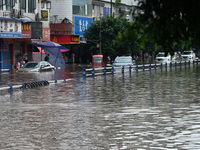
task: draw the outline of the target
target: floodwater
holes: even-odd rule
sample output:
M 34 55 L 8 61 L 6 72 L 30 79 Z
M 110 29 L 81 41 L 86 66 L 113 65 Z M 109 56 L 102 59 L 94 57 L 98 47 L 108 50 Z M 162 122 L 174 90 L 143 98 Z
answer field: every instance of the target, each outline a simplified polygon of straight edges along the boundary
M 50 73 L 19 74 L 14 72 L 0 74 L 0 80 L 1 86 L 13 85 L 36 80 L 50 80 L 68 78 L 74 79 L 72 80 L 60 83 L 51 84 L 46 86 L 23 90 L 17 89 L 13 93 L 1 92 L 0 99 L 0 149 L 39 150 L 53 150 L 57 149 L 68 150 L 195 150 L 200 149 L 200 71 L 200 65 L 186 66 L 169 69 L 156 70 L 134 73 L 117 74 L 111 75 L 82 78 L 82 66 L 67 66 L 65 69 Z

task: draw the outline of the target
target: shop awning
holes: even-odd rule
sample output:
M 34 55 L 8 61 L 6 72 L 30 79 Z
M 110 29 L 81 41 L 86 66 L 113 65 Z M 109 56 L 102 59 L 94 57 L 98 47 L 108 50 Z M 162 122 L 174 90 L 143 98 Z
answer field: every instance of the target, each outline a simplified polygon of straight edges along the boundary
M 34 22 L 34 21 L 26 19 L 20 19 L 12 18 L 0 17 L 0 20 L 5 20 L 16 21 L 20 21 L 24 23 L 30 22 Z

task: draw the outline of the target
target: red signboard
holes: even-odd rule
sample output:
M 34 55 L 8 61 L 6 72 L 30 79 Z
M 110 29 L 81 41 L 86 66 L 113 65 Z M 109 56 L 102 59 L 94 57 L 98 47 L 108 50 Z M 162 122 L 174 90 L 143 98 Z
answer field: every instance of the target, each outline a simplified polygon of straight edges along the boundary
M 46 41 L 50 41 L 50 28 L 43 28 L 43 40 Z
M 22 23 L 22 38 L 31 38 L 31 23 Z
M 74 35 L 51 35 L 51 41 L 61 44 L 80 44 L 79 37 L 80 36 Z

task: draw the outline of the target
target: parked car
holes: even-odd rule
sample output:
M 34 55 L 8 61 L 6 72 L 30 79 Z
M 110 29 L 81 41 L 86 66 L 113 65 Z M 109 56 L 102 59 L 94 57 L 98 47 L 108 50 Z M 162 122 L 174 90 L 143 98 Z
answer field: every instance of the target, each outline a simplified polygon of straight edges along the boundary
M 155 62 L 158 63 L 167 63 L 167 64 L 171 62 L 171 55 L 169 53 L 166 55 L 165 56 L 165 52 L 160 52 L 156 55 Z
M 117 56 L 114 61 L 113 66 L 131 66 L 135 64 L 135 60 L 133 60 L 131 56 Z
M 47 71 L 51 71 L 56 69 L 54 66 L 49 63 L 45 61 L 42 61 L 38 62 L 30 62 L 26 63 L 23 67 L 16 71 L 19 72 L 36 72 Z
M 188 60 L 192 61 L 195 60 L 196 56 L 196 54 L 192 51 L 184 51 L 182 54 L 181 59 L 182 57 L 182 61 L 190 61 Z

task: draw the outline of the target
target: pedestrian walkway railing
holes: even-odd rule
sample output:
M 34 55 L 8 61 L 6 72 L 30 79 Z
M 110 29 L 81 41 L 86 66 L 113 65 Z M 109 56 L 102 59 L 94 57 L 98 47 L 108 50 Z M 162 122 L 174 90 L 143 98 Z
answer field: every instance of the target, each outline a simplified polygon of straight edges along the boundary
M 110 67 L 92 68 L 86 69 L 85 67 L 83 70 L 83 77 L 94 77 L 98 75 L 100 75 L 115 74 L 117 71 L 118 73 L 121 72 L 121 73 L 128 72 L 132 72 L 147 71 L 147 70 L 151 71 L 152 69 L 156 70 L 159 69 L 170 68 L 180 66 L 185 66 L 193 64 L 198 64 L 199 62 L 199 60 L 197 58 L 196 60 L 190 61 L 184 61 L 174 62 L 166 63 L 144 64 L 140 65 L 124 66 L 116 67 L 112 66 Z

